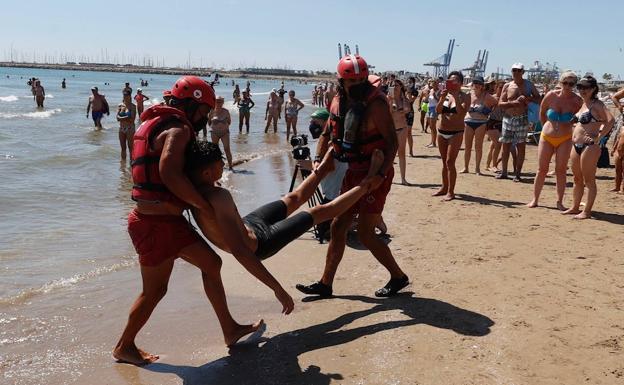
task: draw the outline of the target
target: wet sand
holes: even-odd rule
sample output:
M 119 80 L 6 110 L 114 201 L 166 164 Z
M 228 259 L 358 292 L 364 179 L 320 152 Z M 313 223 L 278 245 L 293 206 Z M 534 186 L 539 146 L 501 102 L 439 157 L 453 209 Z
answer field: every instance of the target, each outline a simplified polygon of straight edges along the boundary
M 224 256 L 223 276 L 235 317 L 243 323 L 265 318 L 267 330 L 229 352 L 223 344 L 220 329 L 202 292 L 200 274 L 184 262 L 177 263 L 168 293 L 137 341 L 140 347 L 162 356 L 157 363 L 141 368 L 113 363 L 108 350 L 116 341 L 135 293 L 119 293 L 119 297 L 103 300 L 91 323 L 92 335 L 78 327 L 75 337 L 98 349 L 101 360 L 81 363 L 73 377 L 78 383 L 99 384 L 565 384 L 615 384 L 624 382 L 624 266 L 621 242 L 624 219 L 624 196 L 607 192 L 612 186 L 613 170 L 599 170 L 599 191 L 593 220 L 577 221 L 556 212 L 554 179 L 549 177 L 540 202 L 546 206 L 529 210 L 525 205 L 533 196 L 529 175 L 535 169 L 536 147 L 528 145 L 525 184 L 496 180 L 490 175 L 459 174 L 456 191 L 459 199 L 448 203 L 430 196 L 440 184 L 438 149 L 424 149 L 427 137 L 414 128 L 416 158 L 408 158 L 408 178 L 415 186 L 393 185 L 385 216 L 390 235 L 390 247 L 412 282 L 403 295 L 389 299 L 374 299 L 373 292 L 387 281 L 387 274 L 368 252 L 348 247 L 334 286 L 335 298 L 313 301 L 294 290 L 294 284 L 319 279 L 326 249 L 307 234 L 265 263 L 297 300 L 294 313 L 284 317 L 271 293 L 236 264 L 232 257 Z M 137 270 L 122 276 L 128 282 L 95 282 L 100 285 L 117 284 L 138 289 Z M 59 377 L 46 380 L 50 384 L 65 382 Z M 565 205 L 569 205 L 571 190 L 567 189 Z M 457 164 L 463 164 L 463 151 Z

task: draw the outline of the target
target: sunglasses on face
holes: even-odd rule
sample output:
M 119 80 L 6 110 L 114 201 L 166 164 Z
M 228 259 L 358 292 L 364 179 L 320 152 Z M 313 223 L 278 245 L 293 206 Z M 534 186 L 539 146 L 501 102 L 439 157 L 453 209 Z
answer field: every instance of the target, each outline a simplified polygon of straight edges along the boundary
M 565 82 L 561 82 L 561 84 L 566 86 L 573 87 L 576 85 L 576 82 L 570 81 L 563 81 Z
M 512 69 L 512 72 L 515 72 L 513 73 L 517 72 L 521 72 L 524 70 L 520 69 L 519 69 L 515 68 L 517 69 Z

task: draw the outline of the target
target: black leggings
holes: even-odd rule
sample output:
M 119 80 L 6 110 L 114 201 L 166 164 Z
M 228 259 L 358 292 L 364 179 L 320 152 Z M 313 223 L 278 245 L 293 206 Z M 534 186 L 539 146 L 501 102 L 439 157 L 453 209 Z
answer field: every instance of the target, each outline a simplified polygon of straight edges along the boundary
M 286 218 L 287 210 L 286 204 L 283 201 L 279 200 L 264 205 L 250 213 L 243 218 L 243 222 L 254 232 L 258 241 L 258 246 L 255 255 L 261 260 L 269 258 L 291 242 L 303 234 L 313 226 L 314 222 L 313 218 L 310 213 L 303 211 Z

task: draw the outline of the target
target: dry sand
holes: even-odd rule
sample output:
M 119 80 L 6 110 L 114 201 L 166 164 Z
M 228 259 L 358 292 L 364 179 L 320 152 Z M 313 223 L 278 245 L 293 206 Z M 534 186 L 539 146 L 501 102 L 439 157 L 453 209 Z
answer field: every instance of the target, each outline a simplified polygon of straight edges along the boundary
M 114 363 L 107 359 L 84 371 L 79 383 L 94 384 L 462 384 L 624 384 L 624 263 L 621 243 L 624 218 L 624 196 L 611 193 L 613 170 L 599 170 L 599 193 L 595 207 L 595 220 L 577 221 L 554 210 L 555 194 L 553 178 L 548 178 L 541 201 L 546 207 L 527 209 L 533 191 L 528 176 L 525 184 L 496 180 L 490 175 L 459 174 L 456 191 L 460 199 L 448 203 L 430 196 L 440 182 L 438 149 L 425 149 L 426 136 L 414 130 L 417 157 L 408 159 L 408 180 L 417 184 L 410 187 L 394 184 L 384 215 L 391 235 L 389 246 L 413 282 L 403 295 L 389 299 L 377 299 L 371 294 L 387 280 L 387 274 L 368 252 L 348 247 L 334 286 L 335 298 L 310 301 L 293 289 L 295 284 L 320 278 L 326 245 L 320 245 L 307 234 L 266 262 L 269 268 L 293 295 L 298 303 L 292 316 L 283 316 L 270 292 L 239 268 L 231 257 L 224 256 L 224 280 L 236 318 L 249 322 L 261 315 L 268 325 L 262 336 L 255 336 L 246 344 L 228 352 L 221 342 L 220 330 L 203 296 L 199 274 L 183 262 L 176 268 L 169 293 L 138 340 L 141 347 L 164 356 L 155 364 L 142 368 Z M 128 296 L 115 303 L 113 315 L 121 327 L 132 298 Z M 526 171 L 535 170 L 536 146 L 528 146 Z M 566 191 L 566 204 L 570 202 L 570 189 Z M 111 347 L 117 336 L 108 337 Z M 196 280 L 182 279 L 195 274 Z

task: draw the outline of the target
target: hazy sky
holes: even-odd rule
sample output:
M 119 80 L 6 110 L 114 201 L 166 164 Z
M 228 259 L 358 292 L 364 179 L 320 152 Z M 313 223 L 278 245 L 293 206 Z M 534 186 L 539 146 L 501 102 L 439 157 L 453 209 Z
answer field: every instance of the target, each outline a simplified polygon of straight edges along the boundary
M 490 50 L 488 73 L 502 66 L 507 72 L 512 62 L 521 61 L 530 66 L 536 60 L 558 64 L 561 68 L 594 72 L 600 78 L 605 71 L 624 78 L 624 28 L 621 22 L 624 12 L 624 0 L 523 1 L 519 2 L 474 0 L 468 1 L 373 0 L 261 1 L 235 0 L 212 1 L 198 0 L 173 1 L 107 0 L 100 2 L 79 0 L 21 0 L 3 3 L 3 33 L 0 37 L 0 60 L 8 59 L 11 45 L 16 59 L 23 55 L 57 55 L 61 53 L 87 56 L 99 61 L 107 51 L 110 60 L 131 56 L 143 58 L 145 54 L 165 61 L 165 65 L 186 65 L 190 55 L 191 66 L 213 66 L 229 68 L 252 66 L 316 70 L 325 69 L 333 71 L 337 60 L 337 43 L 349 43 L 353 52 L 357 43 L 362 55 L 379 70 L 404 69 L 421 72 L 427 69 L 422 64 L 444 54 L 450 37 L 457 40 L 450 68 L 465 68 L 473 63 L 480 48 Z M 611 24 L 598 24 L 607 19 Z

